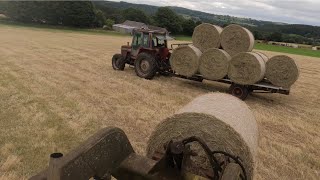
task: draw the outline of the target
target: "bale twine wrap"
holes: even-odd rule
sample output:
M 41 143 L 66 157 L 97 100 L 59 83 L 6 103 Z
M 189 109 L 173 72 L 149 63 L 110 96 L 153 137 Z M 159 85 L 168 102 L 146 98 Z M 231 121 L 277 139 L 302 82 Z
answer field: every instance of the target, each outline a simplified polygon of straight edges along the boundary
M 190 77 L 197 73 L 198 71 L 199 63 L 199 59 L 202 53 L 200 50 L 192 45 L 184 45 L 182 46 L 177 47 L 179 48 L 174 49 L 173 53 L 171 54 L 170 61 L 171 66 L 174 71 L 179 74 L 185 76 Z
M 152 157 L 156 151 L 163 151 L 163 145 L 172 140 L 181 140 L 192 136 L 196 136 L 206 142 L 212 151 L 223 151 L 234 155 L 240 157 L 250 180 L 252 178 L 255 165 L 255 158 L 257 151 L 257 145 L 258 133 L 257 124 L 254 115 L 246 104 L 237 98 L 227 94 L 219 93 L 211 93 L 199 97 L 195 99 L 171 117 L 168 118 L 158 125 L 148 141 L 147 152 L 147 157 Z M 199 156 L 194 157 L 192 162 L 205 169 L 209 168 L 204 152 L 200 153 L 200 149 L 196 143 L 191 145 L 191 149 L 196 150 Z
M 266 67 L 265 62 L 261 56 L 255 53 L 251 52 L 244 52 L 238 54 L 232 58 L 229 64 L 228 75 L 229 78 L 235 83 L 243 85 L 251 85 L 256 83 L 260 81 L 264 78 L 266 70 Z
M 273 84 L 281 87 L 288 88 L 296 82 L 299 76 L 299 70 L 297 65 L 293 59 L 287 56 L 283 55 L 278 55 L 280 56 L 275 56 L 270 59 L 266 64 L 266 78 Z
M 253 35 L 249 30 L 238 25 L 236 25 L 232 24 L 224 28 L 221 34 L 221 44 L 222 48 L 232 56 L 234 56 L 239 53 L 244 52 L 249 52 L 253 50 L 255 40 Z
M 223 29 L 221 27 L 214 25 L 206 23 L 204 23 L 202 24 L 197 26 L 194 30 L 192 38 L 192 43 L 193 41 L 194 46 L 198 48 L 203 52 L 208 49 L 213 48 L 219 48 L 220 46 L 220 35 Z
M 199 72 L 206 78 L 210 80 L 218 80 L 224 78 L 227 74 L 228 73 L 229 61 L 231 60 L 231 56 L 225 51 L 220 49 L 212 48 L 207 50 L 201 55 L 200 59 Z

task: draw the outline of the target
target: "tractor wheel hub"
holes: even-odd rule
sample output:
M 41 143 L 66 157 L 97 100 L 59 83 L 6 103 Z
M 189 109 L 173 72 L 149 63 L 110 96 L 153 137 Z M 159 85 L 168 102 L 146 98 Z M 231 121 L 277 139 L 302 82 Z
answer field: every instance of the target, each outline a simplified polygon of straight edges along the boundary
M 148 61 L 146 60 L 142 60 L 140 67 L 143 71 L 148 71 L 148 70 L 150 67 L 150 65 Z

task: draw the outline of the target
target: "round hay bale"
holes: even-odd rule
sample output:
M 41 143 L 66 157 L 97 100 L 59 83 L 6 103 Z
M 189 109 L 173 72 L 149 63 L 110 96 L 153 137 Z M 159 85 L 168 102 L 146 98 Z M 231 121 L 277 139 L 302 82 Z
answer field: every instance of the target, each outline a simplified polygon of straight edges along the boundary
M 179 74 L 185 76 L 190 77 L 197 73 L 198 72 L 199 64 L 199 59 L 201 55 L 202 54 L 200 50 L 192 45 L 187 45 L 183 46 L 179 46 L 178 48 L 174 49 L 172 55 L 171 53 L 170 62 L 171 66 L 174 71 Z
M 252 178 L 255 165 L 255 158 L 257 150 L 257 145 L 258 133 L 257 124 L 254 115 L 246 104 L 237 98 L 227 94 L 219 93 L 211 93 L 199 97 L 195 99 L 172 116 L 166 119 L 158 125 L 148 141 L 147 152 L 147 157 L 152 157 L 155 152 L 163 151 L 163 145 L 172 140 L 182 140 L 192 136 L 196 136 L 206 142 L 212 151 L 223 151 L 234 155 L 240 157 L 250 180 Z M 205 157 L 205 155 L 200 153 L 200 147 L 192 143 L 191 148 L 197 152 L 199 156 L 197 156 L 192 160 L 196 165 L 206 169 L 210 168 Z
M 219 48 L 220 46 L 220 35 L 223 29 L 221 27 L 214 25 L 206 23 L 204 23 L 202 24 L 197 26 L 194 30 L 193 34 L 192 39 L 194 46 L 198 48 L 203 52 L 208 49 L 213 48 Z
M 280 56 L 275 56 L 270 59 L 266 64 L 266 78 L 273 84 L 281 87 L 288 88 L 296 82 L 299 76 L 299 70 L 297 65 L 293 59 L 287 56 L 283 55 L 278 55 Z
M 227 74 L 228 73 L 229 61 L 231 60 L 231 56 L 225 51 L 220 49 L 213 48 L 207 50 L 201 55 L 200 59 L 199 72 L 206 78 L 210 80 L 218 80 L 224 78 Z
M 221 44 L 222 48 L 232 56 L 234 56 L 239 53 L 244 52 L 249 52 L 253 50 L 255 40 L 253 35 L 249 30 L 238 25 L 236 25 L 232 24 L 224 28 L 221 34 Z
M 260 81 L 264 78 L 265 74 L 266 68 L 265 62 L 261 56 L 255 53 L 251 52 L 244 52 L 238 54 L 232 58 L 229 64 L 228 75 L 229 78 L 235 83 L 242 85 L 251 85 L 256 83 Z
M 269 59 L 267 55 L 263 53 L 259 52 L 254 52 L 257 54 L 261 56 L 265 63 L 267 63 L 267 62 Z

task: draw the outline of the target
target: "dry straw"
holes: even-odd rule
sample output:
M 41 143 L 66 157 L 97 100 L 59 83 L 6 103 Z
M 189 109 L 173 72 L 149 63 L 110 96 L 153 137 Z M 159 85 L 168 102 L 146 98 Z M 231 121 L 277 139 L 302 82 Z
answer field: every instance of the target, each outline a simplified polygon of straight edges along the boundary
M 278 55 L 280 56 L 275 56 L 270 59 L 266 64 L 266 69 L 267 67 L 266 74 L 266 78 L 273 84 L 281 87 L 288 88 L 295 83 L 299 76 L 299 70 L 297 65 L 293 59 L 287 56 L 283 55 Z
M 203 52 L 208 49 L 213 48 L 219 48 L 220 46 L 220 35 L 223 29 L 221 27 L 214 25 L 205 23 L 200 25 L 195 28 L 193 34 L 192 39 L 194 46 L 198 48 Z
M 193 136 L 197 136 L 207 143 L 211 150 L 216 151 L 224 151 L 239 157 L 242 161 L 247 172 L 249 179 L 251 179 L 253 175 L 255 160 L 257 149 L 257 143 L 258 133 L 257 124 L 252 112 L 245 103 L 235 97 L 227 94 L 217 93 L 212 93 L 206 95 L 200 96 L 184 107 L 173 116 L 168 118 L 158 125 L 148 141 L 147 153 L 148 157 L 152 157 L 155 151 L 163 151 L 163 145 L 172 140 L 181 140 Z M 193 143 L 192 148 L 200 155 L 191 160 L 196 164 L 203 168 L 207 169 L 209 168 L 204 154 L 200 152 L 199 146 Z
M 229 61 L 231 60 L 231 56 L 226 52 L 225 51 L 220 49 L 213 48 L 207 50 L 201 55 L 200 60 L 199 72 L 206 78 L 210 80 L 218 80 L 224 78 L 227 74 L 228 73 Z
M 263 53 L 259 52 L 254 52 L 257 54 L 261 56 L 265 63 L 267 63 L 269 59 L 267 55 Z
M 175 49 L 171 55 L 170 59 L 170 63 L 173 70 L 177 73 L 184 76 L 190 77 L 197 73 L 198 71 L 199 63 L 199 59 L 201 55 L 202 54 L 200 50 L 192 45 L 183 45 L 185 46 L 181 46 Z
M 228 77 L 235 83 L 243 85 L 251 85 L 256 83 L 262 80 L 263 79 L 265 74 L 266 68 L 265 62 L 261 56 L 255 53 L 251 52 L 246 52 L 244 53 L 240 53 L 233 57 L 230 62 L 229 64 Z
M 252 33 L 247 29 L 242 27 L 241 26 L 232 24 L 223 29 L 223 30 L 221 34 L 221 44 L 222 48 L 232 56 L 234 56 L 239 53 L 244 52 L 251 52 L 254 46 L 254 37 Z

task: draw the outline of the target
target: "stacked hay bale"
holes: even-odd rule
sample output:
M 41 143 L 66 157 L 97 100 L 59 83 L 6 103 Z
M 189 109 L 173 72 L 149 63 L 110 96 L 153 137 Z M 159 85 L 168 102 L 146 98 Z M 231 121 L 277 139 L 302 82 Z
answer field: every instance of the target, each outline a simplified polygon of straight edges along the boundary
M 234 56 L 242 52 L 251 52 L 254 46 L 255 39 L 254 38 L 253 34 L 247 29 L 238 25 L 233 24 L 224 28 L 221 34 L 221 47 L 232 56 Z
M 233 57 L 229 64 L 228 77 L 234 82 L 241 85 L 249 85 L 254 84 L 260 81 L 264 78 L 266 70 L 265 59 L 264 61 L 263 57 L 256 53 L 250 52 L 242 52 Z
M 197 73 L 198 72 L 199 60 L 200 57 L 202 53 L 201 52 L 199 49 L 192 45 L 184 45 L 186 46 L 181 46 L 175 49 L 171 55 L 170 60 L 171 67 L 179 74 L 185 76 L 190 77 Z
M 286 56 L 276 56 L 270 59 L 262 53 L 258 52 L 252 52 L 255 40 L 253 34 L 247 29 L 238 25 L 231 24 L 223 29 L 221 27 L 205 23 L 198 26 L 195 29 L 192 37 L 193 45 L 183 46 L 179 47 L 173 51 L 170 61 L 173 70 L 181 75 L 190 77 L 199 72 L 205 79 L 214 80 L 219 80 L 228 77 L 235 83 L 243 85 L 251 85 L 257 83 L 265 78 L 269 80 L 274 85 L 282 87 L 289 87 L 298 79 L 298 68 L 293 59 Z
M 275 56 L 270 59 L 266 64 L 267 68 L 266 73 L 266 78 L 273 84 L 281 87 L 288 88 L 296 82 L 299 76 L 299 70 L 297 65 L 293 59 L 287 56 L 283 55 L 278 55 L 280 56 Z
M 196 47 L 201 51 L 203 52 L 211 48 L 219 48 L 220 46 L 220 35 L 223 29 L 221 27 L 214 25 L 205 23 L 196 27 L 194 30 L 192 38 L 192 41 L 195 47 Z
M 239 157 L 242 161 L 248 175 L 248 179 L 252 179 L 254 171 L 254 166 L 257 149 L 258 130 L 256 121 L 253 114 L 247 105 L 238 99 L 230 95 L 219 93 L 211 93 L 197 98 L 184 107 L 174 115 L 168 118 L 159 124 L 151 136 L 148 143 L 147 152 L 148 157 L 152 157 L 155 152 L 162 152 L 164 149 L 164 144 L 168 143 L 171 140 L 182 140 L 192 136 L 196 136 L 204 141 L 212 151 L 223 151 Z M 204 169 L 210 169 L 205 160 L 207 156 L 201 152 L 201 148 L 194 143 L 191 147 L 199 156 L 194 157 L 193 163 Z
M 206 50 L 201 56 L 200 59 L 199 71 L 206 79 L 213 80 L 219 80 L 223 78 L 227 75 L 229 66 L 229 61 L 231 60 L 231 56 L 225 51 L 221 49 L 214 48 Z

